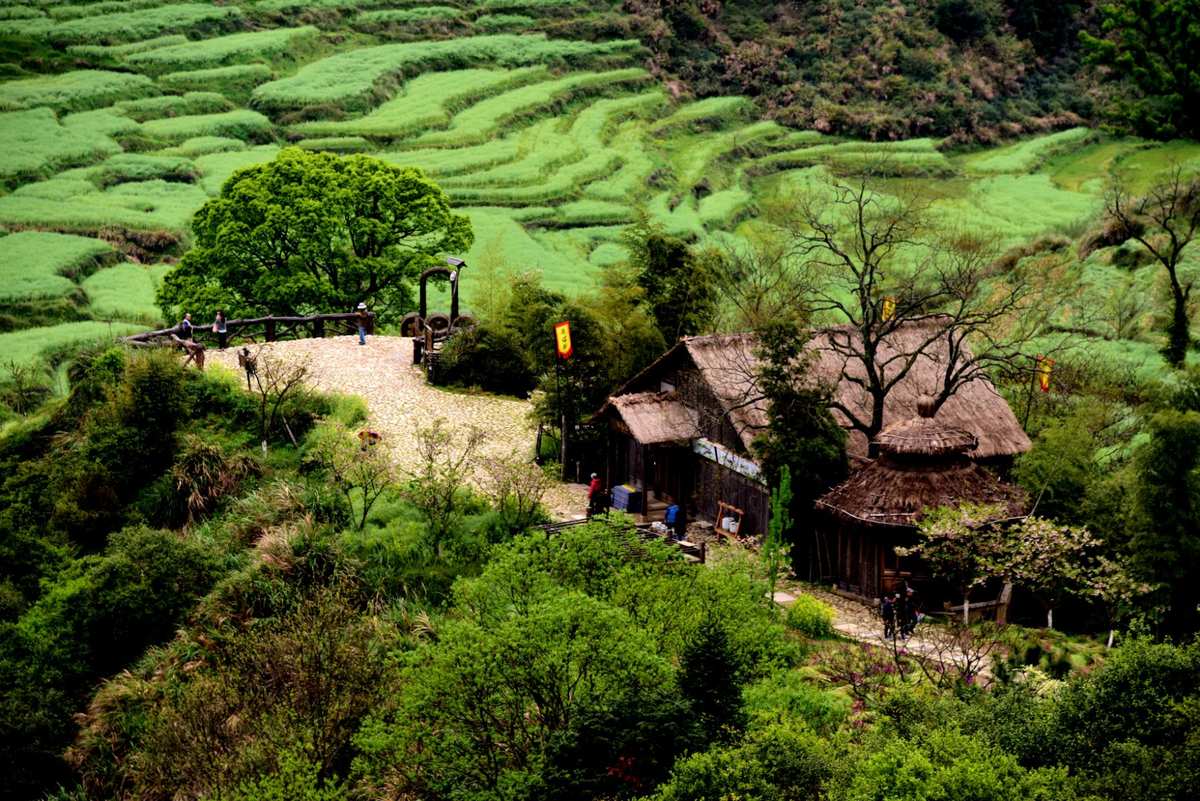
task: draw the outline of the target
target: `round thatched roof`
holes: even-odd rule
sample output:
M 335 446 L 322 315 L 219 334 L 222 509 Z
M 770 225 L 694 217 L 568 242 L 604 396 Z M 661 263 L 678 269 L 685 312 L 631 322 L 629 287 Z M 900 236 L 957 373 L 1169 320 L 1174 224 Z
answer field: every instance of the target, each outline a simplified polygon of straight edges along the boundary
M 1001 507 L 1000 518 L 1023 516 L 1028 511 L 1028 499 L 1023 490 L 1000 479 L 965 455 L 976 443 L 975 437 L 968 432 L 940 425 L 932 415 L 932 404 L 921 403 L 922 417 L 891 426 L 878 437 L 881 455 L 819 499 L 816 506 L 845 520 L 864 525 L 902 527 L 916 526 L 925 511 L 939 507 L 967 504 L 993 504 Z
M 978 447 L 978 438 L 971 432 L 943 424 L 936 419 L 933 399 L 926 396 L 918 400 L 918 411 L 920 416 L 891 425 L 877 436 L 876 441 L 880 452 L 904 456 L 927 456 L 932 457 L 963 453 Z

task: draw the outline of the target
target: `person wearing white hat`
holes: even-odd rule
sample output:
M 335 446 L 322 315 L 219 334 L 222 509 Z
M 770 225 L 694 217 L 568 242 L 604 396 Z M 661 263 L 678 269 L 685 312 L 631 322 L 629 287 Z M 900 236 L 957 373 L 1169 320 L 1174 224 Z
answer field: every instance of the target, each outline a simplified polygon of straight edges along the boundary
M 359 346 L 366 345 L 366 333 L 368 318 L 367 306 L 365 302 L 360 302 L 357 306 L 357 327 L 359 338 Z

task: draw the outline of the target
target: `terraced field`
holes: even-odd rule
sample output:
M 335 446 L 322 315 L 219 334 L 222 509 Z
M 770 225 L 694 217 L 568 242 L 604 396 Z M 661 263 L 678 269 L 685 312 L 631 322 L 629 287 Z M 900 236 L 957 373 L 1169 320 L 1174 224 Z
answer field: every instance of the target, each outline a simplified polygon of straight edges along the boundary
M 1076 128 L 975 153 L 955 153 L 934 139 L 873 143 L 840 140 L 764 120 L 748 98 L 676 99 L 654 79 L 638 41 L 595 37 L 595 30 L 620 30 L 620 3 L 565 0 L 231 0 L 220 5 L 149 0 L 62 3 L 49 0 L 0 0 L 0 34 L 57 55 L 53 75 L 12 68 L 0 86 L 0 225 L 9 232 L 41 231 L 67 235 L 31 252 L 28 232 L 0 238 L 3 304 L 53 300 L 73 304 L 75 324 L 146 326 L 160 321 L 153 289 L 188 243 L 190 216 L 239 168 L 271 159 L 281 146 L 376 154 L 394 163 L 420 166 L 436 179 L 473 220 L 477 239 L 467 261 L 542 272 L 549 287 L 577 293 L 591 287 L 601 267 L 624 259 L 620 231 L 641 212 L 677 234 L 700 241 L 728 242 L 751 231 L 760 206 L 808 190 L 824 170 L 855 174 L 870 166 L 928 194 L 939 219 L 992 233 L 1007 247 L 1048 234 L 1078 234 L 1097 210 L 1106 180 L 1116 172 L 1143 183 L 1173 160 L 1200 159 L 1194 142 L 1156 146 Z M 1101 305 L 1128 290 L 1155 291 L 1152 268 L 1120 269 L 1103 250 L 1084 263 L 1055 266 L 1078 274 L 1079 304 Z M 14 331 L 0 338 L 1 359 L 35 359 L 40 352 L 34 332 Z M 1133 358 L 1156 358 L 1144 327 L 1118 333 Z M 468 304 L 482 291 L 466 272 L 463 286 Z M 43 336 L 47 349 L 67 332 Z

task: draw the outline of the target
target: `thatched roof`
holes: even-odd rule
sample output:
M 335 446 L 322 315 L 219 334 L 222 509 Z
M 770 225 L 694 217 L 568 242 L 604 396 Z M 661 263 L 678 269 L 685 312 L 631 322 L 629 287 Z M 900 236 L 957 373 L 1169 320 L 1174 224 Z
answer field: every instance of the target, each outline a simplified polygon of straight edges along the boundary
M 748 451 L 754 438 L 767 428 L 766 402 L 756 384 L 758 361 L 755 354 L 756 340 L 752 334 L 686 337 L 625 386 L 632 389 L 645 385 L 646 379 L 685 351 L 719 402 Z M 973 455 L 980 459 L 1015 455 L 1029 450 L 1032 444 L 1003 398 L 986 378 L 981 377 L 964 385 L 939 408 L 938 417 L 945 426 L 969 432 L 978 441 Z M 815 355 L 812 371 L 816 380 L 831 387 L 836 400 L 862 418 L 869 418 L 870 400 L 864 389 L 845 377 L 862 377 L 862 363 L 842 357 L 831 345 L 834 337 L 854 337 L 856 332 L 846 325 L 818 331 L 806 348 Z M 906 376 L 893 387 L 885 400 L 883 427 L 916 416 L 918 399 L 938 389 L 948 351 L 944 341 L 928 347 Z M 904 324 L 881 347 L 879 358 L 884 361 L 897 353 L 914 352 L 930 333 L 927 324 Z M 831 411 L 848 433 L 847 449 L 850 456 L 862 459 L 868 457 L 867 437 L 851 429 L 848 418 L 838 410 Z
M 1022 489 L 1004 482 L 966 456 L 975 438 L 970 433 L 946 425 L 934 415 L 928 398 L 922 404 L 922 416 L 893 425 L 880 434 L 881 455 L 818 500 L 816 506 L 844 519 L 864 525 L 910 527 L 916 525 L 925 510 L 949 505 L 974 504 L 994 504 L 1000 506 L 1002 518 L 1023 516 L 1028 508 L 1028 498 Z
M 602 411 L 613 410 L 628 428 L 632 436 L 641 444 L 686 443 L 700 436 L 697 413 L 681 402 L 673 393 L 655 392 L 641 392 L 612 397 Z
M 903 421 L 886 428 L 876 439 L 880 452 L 905 457 L 938 457 L 965 453 L 978 447 L 978 440 L 975 435 L 967 431 L 946 425 L 935 417 L 936 411 L 931 397 L 924 397 L 918 401 L 918 417 Z

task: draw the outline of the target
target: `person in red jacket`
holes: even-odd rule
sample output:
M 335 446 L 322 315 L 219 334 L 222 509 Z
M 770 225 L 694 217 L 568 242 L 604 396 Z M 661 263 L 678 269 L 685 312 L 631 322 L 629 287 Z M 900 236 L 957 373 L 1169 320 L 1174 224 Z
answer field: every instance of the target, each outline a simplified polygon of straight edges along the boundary
M 588 491 L 588 505 L 587 516 L 591 517 L 599 511 L 598 507 L 603 496 L 602 488 L 602 484 L 596 473 L 592 473 L 591 476 Z

